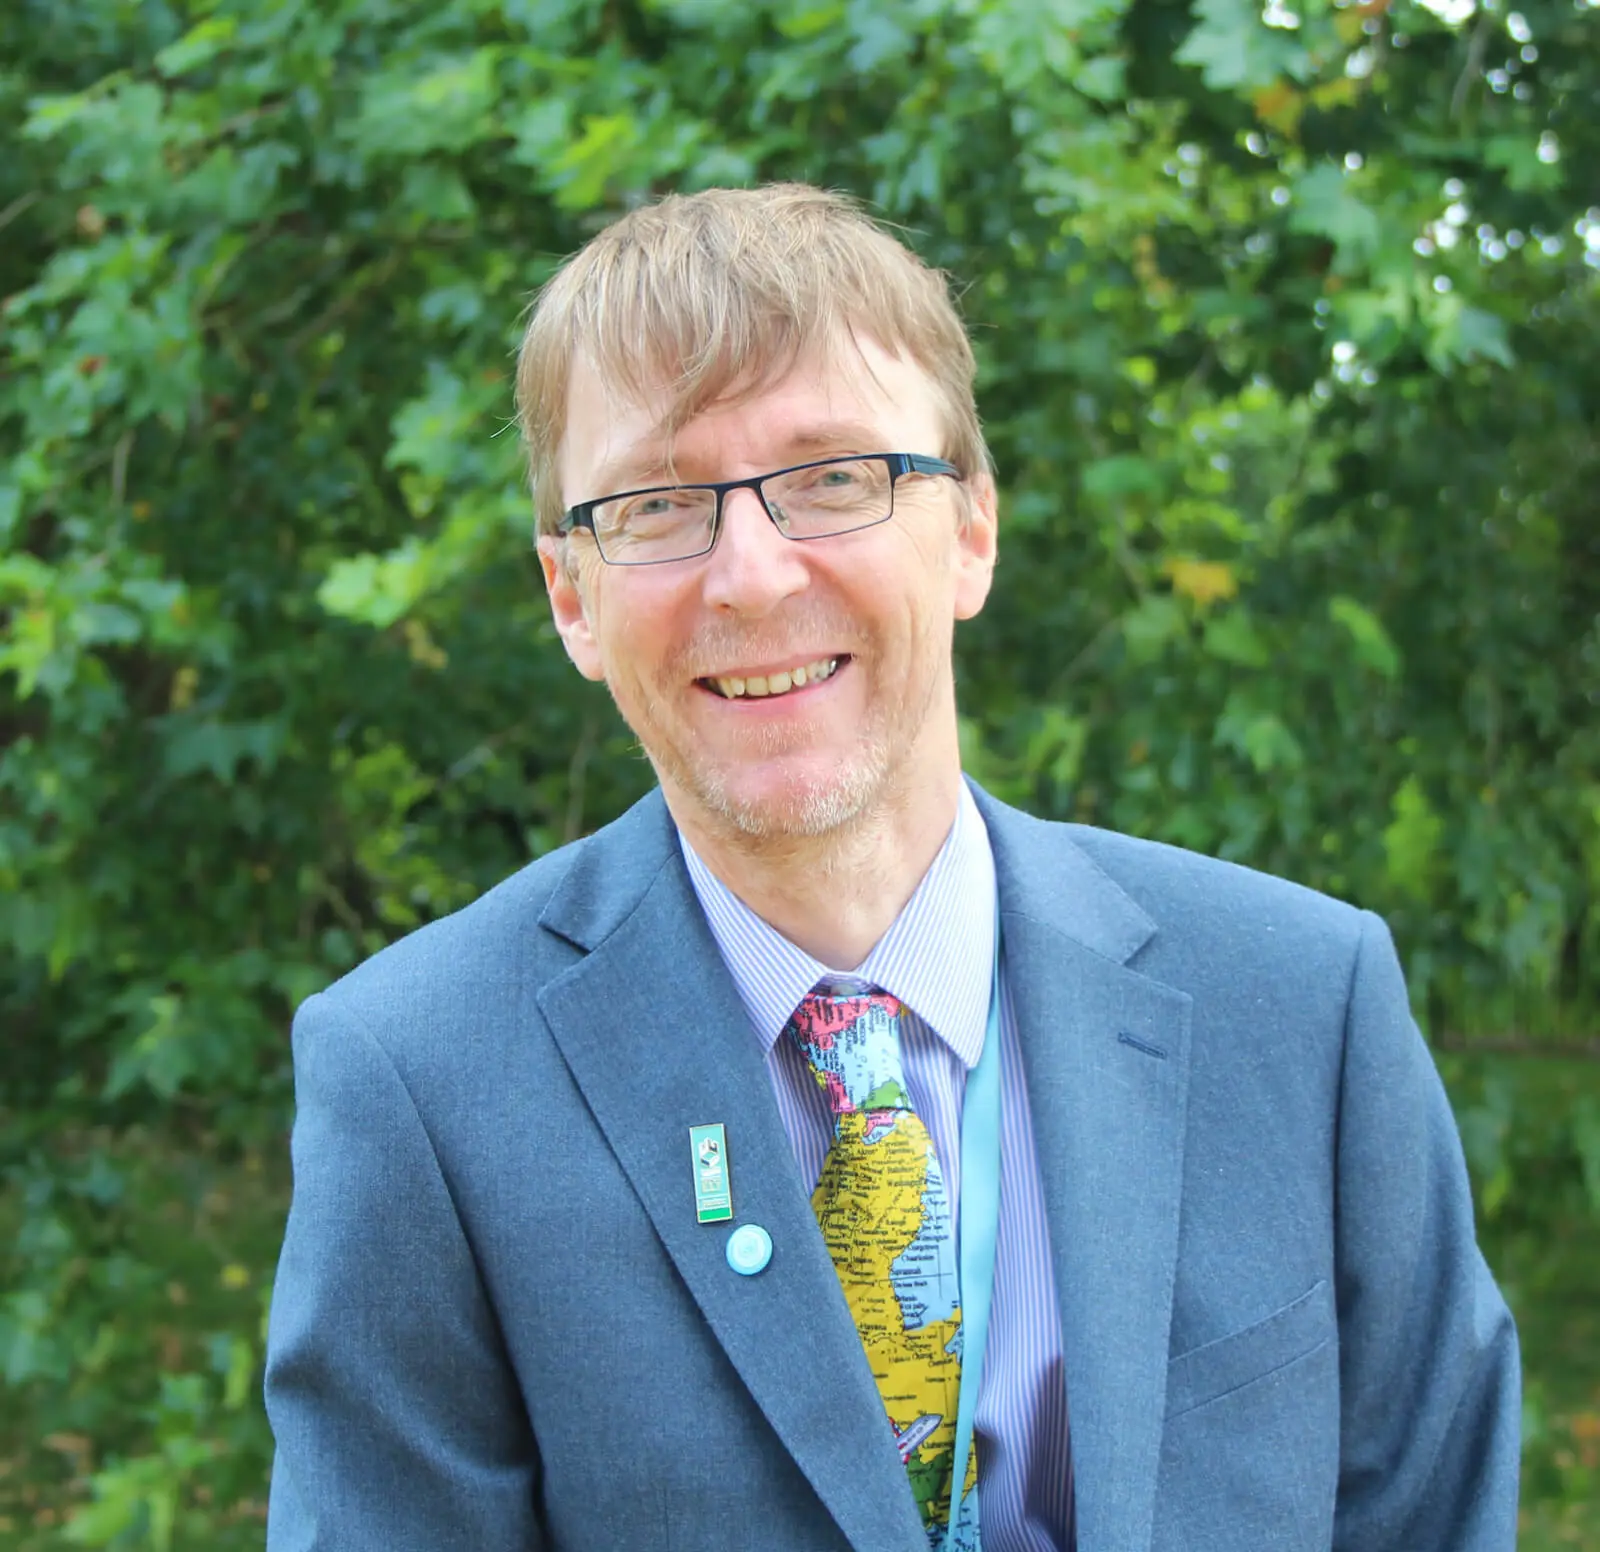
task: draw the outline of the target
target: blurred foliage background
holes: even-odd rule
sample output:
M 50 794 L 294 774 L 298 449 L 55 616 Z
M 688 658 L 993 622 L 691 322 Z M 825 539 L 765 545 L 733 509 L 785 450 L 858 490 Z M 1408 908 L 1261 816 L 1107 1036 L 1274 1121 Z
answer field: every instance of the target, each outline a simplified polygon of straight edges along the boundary
M 270 1444 L 258 1401 L 262 1315 L 286 1201 L 287 1021 L 296 1002 L 393 937 L 461 904 L 532 856 L 597 826 L 645 788 L 650 772 L 603 697 L 566 666 L 543 605 L 510 411 L 509 371 L 522 308 L 558 259 L 629 204 L 660 190 L 791 176 L 855 191 L 957 279 L 982 362 L 981 397 L 1004 492 L 998 591 L 959 643 L 968 766 L 1012 802 L 1249 861 L 1385 912 L 1457 1105 L 1490 1254 L 1522 1321 L 1528 1368 L 1525 1547 L 1600 1546 L 1600 149 L 1600 15 L 1593 0 L 1429 0 L 487 0 L 9 0 L 0 34 L 0 1547 L 241 1548 L 260 1545 Z

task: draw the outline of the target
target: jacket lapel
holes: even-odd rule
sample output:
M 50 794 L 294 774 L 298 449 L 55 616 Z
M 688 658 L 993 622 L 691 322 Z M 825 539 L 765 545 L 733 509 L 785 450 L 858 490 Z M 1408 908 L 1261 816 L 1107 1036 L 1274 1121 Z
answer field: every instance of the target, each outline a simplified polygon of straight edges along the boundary
M 1079 1552 L 1146 1552 L 1150 1542 L 1161 1439 L 1180 1214 L 1189 1049 L 1190 997 L 1126 967 L 1155 931 L 1155 924 L 1071 839 L 1067 829 L 1033 820 L 978 793 L 997 862 L 1006 976 L 1015 1006 L 1047 1213 L 1061 1316 L 1074 1468 Z
M 863 1552 L 926 1546 L 918 1518 L 861 1344 L 799 1178 L 757 1043 L 689 882 L 663 801 L 655 794 L 584 846 L 543 912 L 540 923 L 588 952 L 542 990 L 537 1002 L 610 1146 L 712 1331 L 777 1434 L 853 1546 Z M 725 1124 L 735 1219 L 726 1225 L 700 1225 L 696 1219 L 688 1128 L 713 1121 Z M 765 1226 L 774 1244 L 769 1266 L 756 1276 L 740 1277 L 727 1266 L 724 1249 L 732 1228 L 745 1222 Z

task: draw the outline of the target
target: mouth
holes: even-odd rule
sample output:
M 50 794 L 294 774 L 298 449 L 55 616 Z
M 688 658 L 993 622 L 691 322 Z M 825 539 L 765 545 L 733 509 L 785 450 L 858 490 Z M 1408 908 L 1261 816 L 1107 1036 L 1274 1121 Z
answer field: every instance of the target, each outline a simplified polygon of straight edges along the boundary
M 848 654 L 817 659 L 771 673 L 744 677 L 735 675 L 702 677 L 696 682 L 703 688 L 723 699 L 769 699 L 784 696 L 828 680 L 850 660 Z

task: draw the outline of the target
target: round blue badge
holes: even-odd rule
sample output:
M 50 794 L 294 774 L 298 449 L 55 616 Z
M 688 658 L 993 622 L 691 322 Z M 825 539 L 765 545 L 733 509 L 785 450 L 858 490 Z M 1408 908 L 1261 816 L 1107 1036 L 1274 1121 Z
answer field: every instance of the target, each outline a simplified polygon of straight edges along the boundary
M 726 1244 L 726 1259 L 731 1269 L 743 1276 L 752 1276 L 762 1271 L 769 1263 L 772 1251 L 772 1239 L 765 1229 L 755 1224 L 745 1224 L 733 1232 Z

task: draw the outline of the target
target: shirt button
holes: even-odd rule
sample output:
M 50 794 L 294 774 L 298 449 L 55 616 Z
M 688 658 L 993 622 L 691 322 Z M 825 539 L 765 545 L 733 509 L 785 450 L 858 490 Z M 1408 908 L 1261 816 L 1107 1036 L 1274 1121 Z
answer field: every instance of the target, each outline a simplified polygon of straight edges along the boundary
M 772 1239 L 765 1229 L 755 1224 L 745 1224 L 733 1232 L 726 1244 L 726 1259 L 731 1269 L 743 1276 L 752 1276 L 762 1271 L 769 1263 L 772 1251 Z

